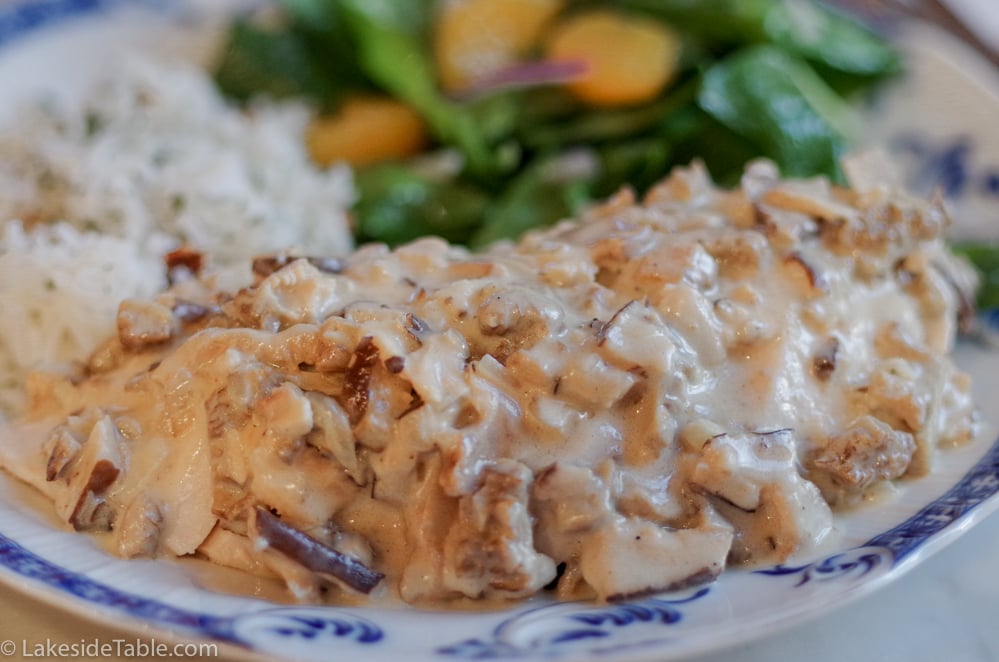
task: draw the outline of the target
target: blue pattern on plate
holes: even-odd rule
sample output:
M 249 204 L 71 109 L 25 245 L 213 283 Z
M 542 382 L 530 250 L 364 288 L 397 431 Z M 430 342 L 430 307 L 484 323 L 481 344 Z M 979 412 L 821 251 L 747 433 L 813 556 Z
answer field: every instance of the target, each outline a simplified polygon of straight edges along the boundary
M 276 615 L 282 620 L 260 628 L 260 631 L 282 637 L 312 640 L 323 638 L 342 638 L 346 636 L 351 636 L 360 643 L 374 643 L 380 641 L 384 636 L 382 631 L 375 625 L 367 621 L 353 621 L 331 617 L 327 614 L 303 615 L 280 613 Z
M 814 580 L 824 581 L 835 579 L 843 579 L 848 576 L 857 579 L 864 577 L 876 570 L 891 565 L 893 556 L 889 550 L 862 547 L 845 552 L 835 554 L 819 561 L 797 566 L 788 566 L 780 565 L 755 572 L 762 575 L 778 576 L 801 575 L 795 586 L 802 586 Z
M 103 606 L 113 611 L 144 620 L 200 634 L 215 639 L 226 641 L 236 641 L 231 632 L 231 619 L 227 619 L 173 607 L 160 602 L 121 591 L 54 564 L 34 554 L 4 535 L 0 534 L 0 564 L 24 577 L 38 581 L 48 586 L 73 595 L 89 603 Z
M 617 635 L 620 629 L 643 625 L 666 626 L 678 623 L 684 617 L 678 607 L 700 599 L 710 593 L 710 587 L 702 587 L 687 597 L 670 599 L 652 598 L 637 602 L 616 604 L 610 606 L 585 608 L 577 604 L 551 604 L 521 613 L 503 621 L 484 639 L 474 638 L 439 648 L 435 651 L 443 656 L 478 660 L 523 657 L 541 655 L 566 654 L 570 645 L 584 643 L 591 653 L 596 652 L 587 644 L 591 640 L 603 641 Z M 619 650 L 627 646 L 621 642 L 616 642 L 616 646 L 606 648 Z
M 252 648 L 265 647 L 271 642 L 282 641 L 290 645 L 302 645 L 318 647 L 356 645 L 364 646 L 381 642 L 385 636 L 384 631 L 372 621 L 360 615 L 360 610 L 350 611 L 325 607 L 282 607 L 251 612 L 232 619 L 230 630 L 234 639 Z
M 140 620 L 221 641 L 246 645 L 267 637 L 306 640 L 325 645 L 332 640 L 351 641 L 361 644 L 378 643 L 384 635 L 382 630 L 373 622 L 353 614 L 345 614 L 333 609 L 288 608 L 259 611 L 236 617 L 223 617 L 174 607 L 161 602 L 122 591 L 59 566 L 32 553 L 7 536 L 0 534 L 0 565 L 22 576 L 75 596 L 85 601 Z
M 997 441 L 983 458 L 953 487 L 944 495 L 925 507 L 910 519 L 890 530 L 873 537 L 866 543 L 865 547 L 883 547 L 892 551 L 896 564 L 914 551 L 928 539 L 954 523 L 980 504 L 999 492 L 999 441 Z
M 991 308 L 979 311 L 977 317 L 978 321 L 985 326 L 988 332 L 992 336 L 986 336 L 985 340 L 988 342 L 993 342 L 995 346 L 999 346 L 999 308 Z
M 974 166 L 973 161 L 975 156 L 973 138 L 967 135 L 958 135 L 944 140 L 934 141 L 925 136 L 913 133 L 907 133 L 896 137 L 891 142 L 892 151 L 904 159 L 911 160 L 916 166 L 908 184 L 914 190 L 926 192 L 938 189 L 950 200 L 958 200 L 970 195 L 991 198 L 999 198 L 999 166 Z
M 63 20 L 89 14 L 106 11 L 118 6 L 130 5 L 135 6 L 161 7 L 170 4 L 169 0 L 35 0 L 31 2 L 18 3 L 10 7 L 0 8 L 0 46 L 40 28 L 49 26 Z
M 764 575 L 782 576 L 800 574 L 799 587 L 814 579 L 835 579 L 850 574 L 863 576 L 885 563 L 890 566 L 897 564 L 932 537 L 960 519 L 976 507 L 999 492 L 999 440 L 997 440 L 986 455 L 955 485 L 944 495 L 923 508 L 917 514 L 895 527 L 875 536 L 859 547 L 844 553 L 836 554 L 816 562 L 797 566 L 780 566 L 755 572 Z

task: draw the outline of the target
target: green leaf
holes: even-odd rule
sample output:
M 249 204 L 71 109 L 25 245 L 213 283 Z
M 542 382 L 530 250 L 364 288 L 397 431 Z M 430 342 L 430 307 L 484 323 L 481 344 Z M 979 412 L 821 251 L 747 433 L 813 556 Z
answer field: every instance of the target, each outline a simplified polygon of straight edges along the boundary
M 704 162 L 715 181 L 724 186 L 734 186 L 738 184 L 746 162 L 761 155 L 760 150 L 752 143 L 716 120 L 698 107 L 693 106 L 678 114 L 669 120 L 664 131 L 666 138 L 671 144 L 674 163 L 687 164 L 696 159 Z
M 713 65 L 705 74 L 698 100 L 700 107 L 720 123 L 756 146 L 762 154 L 776 161 L 786 176 L 812 176 L 820 172 L 840 179 L 839 160 L 845 148 L 846 135 L 852 131 L 853 121 L 850 109 L 805 62 L 773 47 L 760 46 L 741 51 Z
M 281 4 L 296 23 L 316 31 L 327 31 L 338 22 L 337 4 L 335 0 L 279 0 Z
M 337 88 L 335 81 L 328 78 L 316 64 L 305 42 L 295 33 L 262 28 L 244 21 L 236 21 L 231 27 L 226 48 L 215 72 L 215 79 L 222 93 L 239 100 L 246 100 L 263 93 L 277 98 L 295 96 L 303 96 L 325 103 L 335 97 Z
M 580 207 L 593 199 L 590 193 L 591 177 L 579 177 L 567 180 L 558 176 L 553 167 L 562 156 L 556 155 L 548 158 L 539 158 L 514 178 L 503 192 L 492 203 L 486 212 L 482 226 L 472 235 L 469 245 L 474 248 L 480 248 L 502 239 L 513 239 L 530 230 L 550 225 L 579 211 Z
M 951 247 L 956 253 L 961 254 L 968 258 L 978 271 L 983 281 L 977 295 L 977 304 L 979 308 L 984 309 L 999 307 L 999 243 L 991 242 L 965 242 L 956 244 Z
M 581 112 L 572 117 L 525 129 L 523 133 L 523 141 L 530 147 L 541 150 L 551 150 L 570 145 L 577 145 L 605 141 L 626 139 L 646 132 L 659 125 L 673 113 L 693 102 L 695 87 L 691 85 L 682 87 L 650 104 L 629 108 Z
M 901 70 L 901 59 L 896 49 L 887 41 L 856 21 L 815 2 L 799 0 L 782 0 L 774 3 L 767 13 L 764 26 L 768 39 L 785 50 L 837 71 L 864 77 L 877 77 L 897 73 Z
M 643 191 L 677 165 L 703 158 L 715 177 L 728 184 L 735 182 L 746 160 L 762 155 L 774 159 L 790 176 L 838 175 L 838 159 L 856 121 L 837 91 L 857 89 L 898 68 L 897 54 L 882 38 L 810 0 L 573 0 L 573 6 L 610 6 L 667 21 L 684 36 L 682 74 L 672 89 L 652 103 L 630 108 L 594 110 L 559 87 L 506 90 L 472 100 L 456 101 L 441 92 L 428 43 L 437 0 L 277 0 L 285 11 L 285 23 L 275 30 L 237 21 L 216 74 L 222 91 L 242 101 L 260 93 L 277 97 L 302 96 L 329 110 L 346 95 L 374 89 L 405 102 L 421 114 L 442 149 L 461 152 L 465 166 L 456 180 L 442 181 L 400 164 L 360 169 L 356 174 L 362 199 L 356 208 L 360 240 L 382 240 L 394 245 L 428 233 L 480 245 L 549 224 L 626 184 Z M 552 177 L 561 160 L 583 145 L 600 165 L 596 172 Z
M 472 229 L 480 225 L 491 198 L 474 187 L 451 181 L 439 181 L 423 176 L 401 164 L 388 164 L 361 169 L 356 175 L 360 198 L 355 208 L 359 226 L 359 234 L 362 241 L 381 241 L 393 246 L 427 235 L 439 236 L 451 241 L 463 243 L 469 239 Z
M 716 46 L 750 44 L 762 41 L 766 38 L 765 24 L 768 11 L 775 4 L 774 0 L 617 0 L 616 4 L 619 8 L 640 12 L 663 20 L 678 28 L 680 32 L 712 42 Z
M 670 143 L 661 137 L 653 136 L 645 136 L 611 143 L 601 149 L 599 155 L 601 166 L 600 173 L 592 188 L 593 197 L 602 198 L 611 195 L 625 186 L 629 186 L 641 193 L 657 182 L 668 170 L 673 154 Z
M 649 14 L 671 23 L 685 33 L 706 41 L 715 51 L 769 42 L 793 54 L 829 69 L 854 76 L 872 78 L 897 73 L 901 67 L 900 55 L 890 42 L 851 18 L 812 0 L 618 0 L 618 6 Z

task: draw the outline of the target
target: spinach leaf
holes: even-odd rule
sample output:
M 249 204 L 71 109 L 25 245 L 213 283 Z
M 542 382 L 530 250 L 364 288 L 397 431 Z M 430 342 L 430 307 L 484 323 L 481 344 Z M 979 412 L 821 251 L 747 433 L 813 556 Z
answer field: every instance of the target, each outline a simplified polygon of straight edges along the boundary
M 393 246 L 427 235 L 440 236 L 450 241 L 462 243 L 467 242 L 473 229 L 479 225 L 490 202 L 488 195 L 474 187 L 451 181 L 440 181 L 419 174 L 412 169 L 400 164 L 388 164 L 361 169 L 356 175 L 360 199 L 355 208 L 359 222 L 358 233 L 361 241 L 381 241 Z
M 756 46 L 736 53 L 712 66 L 705 74 L 698 100 L 700 107 L 720 123 L 756 146 L 760 153 L 776 161 L 787 176 L 813 176 L 820 172 L 840 180 L 839 160 L 845 148 L 846 135 L 852 131 L 851 111 L 806 63 L 774 47 Z
M 857 22 L 818 3 L 789 0 L 781 2 L 774 2 L 766 17 L 765 30 L 770 41 L 790 52 L 833 70 L 862 77 L 877 77 L 898 73 L 902 67 L 899 53 L 888 42 Z
M 671 23 L 685 33 L 695 35 L 707 41 L 715 51 L 761 43 L 771 43 L 827 69 L 857 77 L 874 78 L 897 73 L 901 67 L 899 54 L 891 44 L 858 22 L 817 2 L 806 0 L 618 0 L 620 6 L 652 15 Z
M 499 240 L 516 238 L 530 230 L 549 225 L 562 218 L 568 217 L 574 210 L 576 199 L 590 200 L 585 191 L 585 182 L 551 182 L 541 176 L 538 168 L 522 171 L 490 206 L 481 225 L 471 237 L 469 244 L 471 248 L 480 248 Z
M 658 126 L 673 113 L 692 102 L 695 96 L 695 86 L 689 85 L 675 90 L 651 104 L 621 109 L 605 110 L 594 110 L 578 114 L 572 117 L 525 129 L 522 138 L 525 144 L 532 148 L 541 150 L 563 148 L 568 145 L 578 145 L 601 141 L 624 139 L 644 133 Z
M 724 186 L 738 185 L 745 163 L 760 155 L 759 149 L 752 143 L 716 120 L 697 106 L 692 106 L 678 113 L 667 121 L 664 131 L 665 136 L 672 146 L 672 164 L 688 164 L 697 159 L 705 164 L 715 181 Z M 661 174 L 666 174 L 668 167 Z
M 999 244 L 992 242 L 960 242 L 952 246 L 954 251 L 967 257 L 978 271 L 982 278 L 982 283 L 977 295 L 977 306 L 983 309 L 999 307 Z
M 281 4 L 296 23 L 312 30 L 323 32 L 329 31 L 338 21 L 337 4 L 335 0 L 280 0 Z
M 620 7 L 653 16 L 674 26 L 683 34 L 696 36 L 718 47 L 756 43 L 766 39 L 766 17 L 771 7 L 775 4 L 774 0 L 618 0 L 616 4 Z
M 673 156 L 672 145 L 661 136 L 651 135 L 607 144 L 599 150 L 600 172 L 591 187 L 591 196 L 596 199 L 604 198 L 615 193 L 624 186 L 628 186 L 640 193 L 644 192 L 658 181 L 668 169 Z
M 215 73 L 216 82 L 223 93 L 235 99 L 244 101 L 262 93 L 277 98 L 303 96 L 327 104 L 337 97 L 338 81 L 329 77 L 315 62 L 306 42 L 294 32 L 259 27 L 241 19 L 231 26 L 227 45 Z

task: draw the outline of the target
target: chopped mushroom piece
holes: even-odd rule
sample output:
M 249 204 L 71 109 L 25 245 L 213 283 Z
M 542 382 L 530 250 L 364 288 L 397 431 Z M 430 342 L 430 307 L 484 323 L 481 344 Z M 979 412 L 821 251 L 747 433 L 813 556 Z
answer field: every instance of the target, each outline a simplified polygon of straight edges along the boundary
M 198 553 L 216 564 L 245 571 L 257 575 L 267 577 L 276 577 L 277 575 L 258 554 L 252 541 L 247 537 L 221 527 L 217 526 L 198 548 Z
M 618 518 L 614 522 L 605 524 L 583 546 L 580 561 L 580 569 L 583 577 L 602 600 L 620 600 L 661 592 L 681 589 L 711 581 L 722 572 L 732 541 L 732 530 L 723 524 L 702 529 L 669 530 L 646 521 Z
M 809 464 L 814 470 L 809 477 L 821 490 L 827 501 L 835 504 L 851 500 L 862 493 L 875 482 L 899 478 L 906 473 L 916 449 L 912 434 L 894 429 L 884 422 L 871 416 L 864 416 L 843 432 L 831 438 L 823 448 L 812 455 Z
M 160 530 L 163 520 L 163 515 L 159 505 L 147 496 L 143 495 L 134 501 L 125 511 L 120 521 L 116 527 L 116 541 L 118 553 L 125 558 L 155 556 L 158 546 Z
M 690 479 L 691 483 L 716 498 L 718 509 L 735 525 L 736 535 L 731 554 L 736 562 L 783 562 L 795 550 L 816 545 L 828 535 L 832 526 L 832 514 L 815 485 L 804 479 L 797 471 L 798 459 L 794 437 L 790 430 L 778 430 L 773 432 L 738 435 L 724 434 L 713 437 L 703 447 Z
M 174 319 L 172 311 L 168 308 L 157 303 L 139 301 L 130 299 L 120 303 L 117 319 L 118 332 L 121 343 L 126 349 L 139 350 L 151 345 L 163 343 L 171 339 L 174 333 Z
M 531 479 L 529 470 L 522 465 L 490 467 L 484 471 L 482 486 L 472 494 L 462 497 L 458 505 L 458 516 L 445 539 L 443 552 L 445 585 L 469 597 L 522 597 L 532 594 L 555 578 L 555 563 L 548 557 L 536 551 L 533 544 L 532 521 L 527 506 L 527 488 Z

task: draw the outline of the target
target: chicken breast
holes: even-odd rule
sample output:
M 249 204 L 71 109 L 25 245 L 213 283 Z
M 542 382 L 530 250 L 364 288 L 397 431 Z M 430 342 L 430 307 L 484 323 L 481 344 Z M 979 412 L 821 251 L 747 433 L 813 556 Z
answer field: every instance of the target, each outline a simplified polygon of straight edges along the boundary
M 560 596 L 614 599 L 709 582 L 729 564 L 776 563 L 813 548 L 831 532 L 834 507 L 852 503 L 879 484 L 932 472 L 936 449 L 970 439 L 976 424 L 967 378 L 947 358 L 975 276 L 941 242 L 949 219 L 939 201 L 920 201 L 883 185 L 841 188 L 821 179 L 782 182 L 772 164 L 758 161 L 735 190 L 719 189 L 699 164 L 677 171 L 639 202 L 627 190 L 575 220 L 475 254 L 430 237 L 393 250 L 367 245 L 343 261 L 280 254 L 255 261 L 256 283 L 240 292 L 224 293 L 197 279 L 177 284 L 152 302 L 124 301 L 117 332 L 86 364 L 60 374 L 36 374 L 30 382 L 30 411 L 2 434 L 5 466 L 49 495 L 61 517 L 76 529 L 111 531 L 121 555 L 191 555 L 281 579 L 304 601 L 354 594 L 398 595 L 409 602 L 527 597 L 557 580 Z

